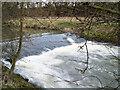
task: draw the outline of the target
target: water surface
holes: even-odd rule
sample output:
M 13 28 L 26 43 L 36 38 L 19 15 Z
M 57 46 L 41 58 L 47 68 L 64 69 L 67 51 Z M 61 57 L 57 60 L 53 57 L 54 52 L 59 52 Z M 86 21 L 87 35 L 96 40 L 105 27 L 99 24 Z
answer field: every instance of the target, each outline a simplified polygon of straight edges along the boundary
M 89 64 L 88 69 L 84 74 L 77 70 L 78 69 L 84 69 L 86 66 L 85 61 L 86 63 L 86 52 L 85 47 L 79 51 L 78 52 L 78 47 L 83 45 L 85 41 L 86 40 L 82 38 L 78 39 L 75 35 L 69 35 L 65 33 L 60 34 L 62 33 L 57 34 L 53 32 L 46 32 L 44 33 L 32 34 L 28 37 L 30 37 L 30 42 L 24 42 L 23 40 L 23 45 L 21 53 L 19 59 L 16 63 L 15 69 L 14 72 L 19 74 L 25 78 L 26 78 L 32 83 L 38 86 L 38 87 L 51 88 L 90 88 L 97 87 L 110 86 L 115 87 L 119 84 L 118 83 L 115 79 L 115 75 L 114 73 L 118 74 L 118 62 L 115 58 L 111 56 L 110 51 L 112 50 L 115 54 L 117 57 L 118 53 L 118 46 L 111 46 L 110 49 L 107 48 L 101 43 L 90 41 L 87 42 L 89 53 Z M 5 66 L 9 67 L 10 69 L 11 65 L 9 62 L 5 61 L 5 57 L 1 60 L 3 61 Z M 3 46 L 7 44 L 9 42 L 5 42 L 4 41 Z

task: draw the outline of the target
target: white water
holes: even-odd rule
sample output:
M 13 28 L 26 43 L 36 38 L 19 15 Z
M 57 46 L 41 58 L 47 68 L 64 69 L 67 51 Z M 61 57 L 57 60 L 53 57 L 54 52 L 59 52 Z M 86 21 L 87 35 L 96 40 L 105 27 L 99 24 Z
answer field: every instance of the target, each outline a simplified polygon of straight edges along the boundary
M 99 43 L 88 41 L 89 59 L 89 66 L 87 71 L 83 74 L 79 71 L 78 72 L 75 68 L 81 69 L 85 68 L 85 65 L 87 64 L 82 63 L 86 61 L 86 52 L 84 47 L 83 50 L 78 51 L 78 46 L 83 45 L 83 43 L 75 43 L 75 41 L 71 38 L 70 37 L 66 39 L 73 44 L 71 45 L 65 46 L 56 48 L 52 50 L 50 50 L 39 55 L 35 55 L 22 58 L 21 60 L 17 61 L 15 69 L 15 73 L 18 73 L 25 78 L 29 79 L 29 83 L 30 82 L 38 86 L 46 88 L 87 88 L 94 87 L 109 86 L 116 87 L 118 84 L 115 80 L 114 74 L 112 72 L 118 73 L 118 61 L 114 58 L 111 55 L 107 48 L 103 45 L 96 45 Z M 116 56 L 118 56 L 118 48 L 117 46 L 113 46 L 111 49 L 114 51 Z M 70 83 L 65 81 L 66 80 L 70 81 L 79 80 L 79 81 L 75 82 L 79 85 L 71 84 Z M 86 76 L 93 76 L 91 75 L 97 76 L 100 80 L 100 81 L 96 78 L 94 77 L 87 77 L 83 79 L 80 79 Z M 11 65 L 6 61 L 2 61 L 4 62 L 6 66 L 10 68 Z M 102 86 L 100 82 L 101 80 L 102 84 Z

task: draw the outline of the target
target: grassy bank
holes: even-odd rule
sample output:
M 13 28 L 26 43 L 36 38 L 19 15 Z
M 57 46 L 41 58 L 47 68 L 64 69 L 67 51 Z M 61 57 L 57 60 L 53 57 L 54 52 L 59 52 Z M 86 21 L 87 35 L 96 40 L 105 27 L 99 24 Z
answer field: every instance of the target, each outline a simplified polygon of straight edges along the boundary
M 84 31 L 83 36 L 87 38 L 96 40 L 97 41 L 110 42 L 116 44 L 114 43 L 118 44 L 118 32 L 119 30 L 118 23 L 112 23 L 108 24 L 106 23 L 102 23 L 104 24 L 96 25 L 92 26 L 92 28 L 89 32 L 89 34 L 88 36 L 87 31 Z M 119 44 L 120 46 L 120 43 Z
M 84 32 L 83 33 L 79 33 L 81 32 L 81 29 L 80 28 L 84 26 L 82 24 L 78 24 L 80 23 L 79 21 L 74 18 L 76 17 L 72 17 L 72 19 L 69 17 L 62 17 L 56 20 L 57 19 L 43 19 L 39 18 L 35 19 L 29 18 L 25 18 L 23 22 L 25 24 L 23 25 L 26 29 L 27 28 L 31 29 L 29 28 L 35 29 L 35 31 L 38 29 L 43 29 L 47 30 L 45 29 L 54 30 L 61 29 L 62 31 L 69 32 L 67 31 L 71 32 L 81 34 L 81 36 L 82 36 L 91 40 L 94 40 L 107 42 L 111 42 L 115 43 L 118 42 L 118 23 L 106 23 L 96 24 L 92 25 L 92 29 L 88 32 L 90 33 L 88 36 L 87 31 L 88 30 L 84 30 Z M 14 25 L 15 26 L 19 26 L 19 20 L 11 20 L 10 23 L 11 21 Z M 83 19 L 83 18 L 84 17 L 80 18 Z
M 3 77 L 2 82 L 2 88 L 5 89 L 11 89 L 12 90 L 12 88 L 33 88 L 37 87 L 33 85 L 34 84 L 29 83 L 27 79 L 25 79 L 19 75 L 14 73 L 11 75 L 8 74 L 9 70 L 7 67 L 3 66 L 2 67 L 2 79 Z

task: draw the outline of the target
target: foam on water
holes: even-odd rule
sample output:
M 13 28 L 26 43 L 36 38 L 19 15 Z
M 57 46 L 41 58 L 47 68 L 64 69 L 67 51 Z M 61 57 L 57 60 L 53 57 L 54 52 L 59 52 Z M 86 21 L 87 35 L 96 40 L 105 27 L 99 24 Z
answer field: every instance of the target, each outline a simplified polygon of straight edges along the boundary
M 118 83 L 115 80 L 113 72 L 117 73 L 118 67 L 118 61 L 110 55 L 110 53 L 107 48 L 103 45 L 97 45 L 97 43 L 89 41 L 88 41 L 89 59 L 89 67 L 87 71 L 83 74 L 74 68 L 82 69 L 85 68 L 86 64 L 84 63 L 82 63 L 86 61 L 86 51 L 84 47 L 83 50 L 78 51 L 78 46 L 83 45 L 83 43 L 75 43 L 75 41 L 71 38 L 66 39 L 73 44 L 71 45 L 65 46 L 56 48 L 52 50 L 50 50 L 39 55 L 36 55 L 25 57 L 20 60 L 16 62 L 15 73 L 18 73 L 25 78 L 29 79 L 29 83 L 30 82 L 38 86 L 40 86 L 46 88 L 79 88 L 77 87 L 84 88 L 82 87 L 88 88 L 93 87 L 97 87 L 101 86 L 101 82 L 102 82 L 102 86 L 111 86 L 116 87 Z M 115 52 L 116 56 L 118 55 L 118 48 L 117 46 L 113 46 L 111 49 Z M 79 80 L 75 83 L 77 83 L 80 85 L 70 84 L 70 83 L 65 81 L 65 80 L 72 81 Z M 7 62 L 3 62 L 7 64 L 5 65 L 10 67 L 10 64 Z M 93 75 L 98 77 L 100 80 L 100 81 L 96 78 L 91 76 L 93 76 Z M 87 78 L 81 79 L 82 78 L 86 76 L 88 76 Z

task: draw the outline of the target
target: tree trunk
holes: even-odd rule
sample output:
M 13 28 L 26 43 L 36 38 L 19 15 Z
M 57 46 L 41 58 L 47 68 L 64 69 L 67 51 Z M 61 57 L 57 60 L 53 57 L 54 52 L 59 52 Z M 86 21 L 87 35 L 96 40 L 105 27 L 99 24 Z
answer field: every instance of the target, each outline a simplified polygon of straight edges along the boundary
M 11 69 L 11 74 L 14 70 L 15 64 L 17 60 L 17 59 L 19 56 L 21 51 L 22 45 L 22 40 L 23 34 L 22 36 L 23 24 L 23 18 L 24 6 L 24 2 L 22 2 L 21 5 L 21 12 L 20 25 L 20 34 L 19 45 L 18 50 L 15 56 L 15 60 L 14 58 L 13 63 Z

